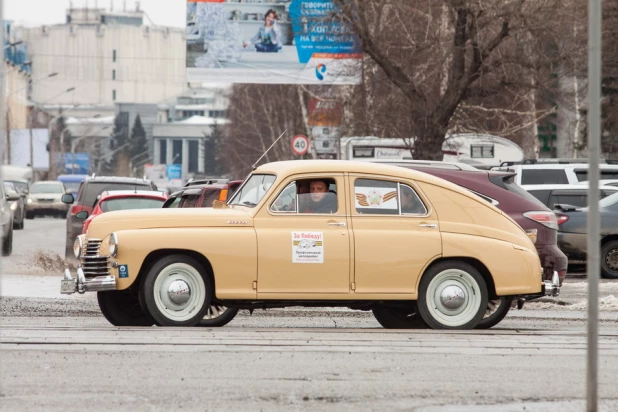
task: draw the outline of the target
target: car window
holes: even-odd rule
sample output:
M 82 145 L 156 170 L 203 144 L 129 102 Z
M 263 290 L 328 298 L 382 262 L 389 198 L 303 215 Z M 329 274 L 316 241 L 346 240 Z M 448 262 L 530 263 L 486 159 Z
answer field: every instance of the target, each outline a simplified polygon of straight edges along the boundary
M 169 198 L 162 207 L 165 208 L 178 208 L 181 201 L 181 198 L 179 197 L 175 197 L 173 198 Z
M 146 209 L 159 208 L 163 205 L 164 201 L 163 199 L 144 198 L 136 197 L 129 197 L 127 198 L 122 198 L 112 199 L 106 200 L 100 203 L 100 207 L 103 212 L 107 212 L 120 210 L 141 209 Z
M 587 207 L 587 194 L 583 193 L 581 194 L 559 195 L 552 194 L 550 198 L 548 206 L 552 207 L 556 204 L 564 204 L 576 206 L 581 207 Z
M 271 205 L 271 211 L 276 212 L 297 212 L 297 196 L 298 188 L 296 182 L 293 182 L 283 189 L 283 190 L 276 199 Z
M 356 179 L 354 185 L 355 207 L 357 213 L 362 214 L 394 215 L 405 214 L 426 214 L 427 210 L 425 206 L 413 189 L 407 185 L 401 184 L 397 182 L 380 180 L 366 179 Z
M 313 213 L 323 214 L 336 213 L 338 209 L 337 186 L 334 179 L 330 178 L 318 178 L 314 179 L 302 179 L 291 183 L 284 188 L 270 207 L 271 211 L 278 212 L 285 212 L 315 214 Z
M 547 207 L 546 204 L 540 201 L 536 197 L 529 193 L 520 186 L 514 182 L 514 176 L 494 175 L 490 175 L 489 180 L 496 185 L 527 200 L 532 202 L 542 207 L 541 211 L 542 210 Z
M 219 199 L 220 191 L 220 189 L 206 189 L 204 192 L 203 200 L 201 206 L 202 207 L 212 207 L 214 202 L 214 201 Z
M 10 181 L 19 191 L 23 193 L 24 191 L 28 190 L 28 185 L 26 182 L 14 181 Z
M 78 201 L 81 204 L 88 205 L 92 205 L 103 191 L 124 190 L 129 190 L 133 189 L 142 190 L 151 190 L 151 185 L 146 182 L 135 183 L 107 182 L 92 182 L 92 181 L 87 184 L 83 200 Z
M 42 183 L 34 183 L 30 189 L 30 193 L 35 194 L 61 194 L 65 192 L 63 187 L 61 183 L 56 184 Z
M 528 190 L 528 192 L 544 204 L 549 206 L 549 199 L 551 191 L 549 190 Z
M 618 179 L 618 170 L 606 170 L 600 169 L 600 179 L 603 180 Z M 588 169 L 577 169 L 574 171 L 578 181 L 588 181 Z
M 241 205 L 249 207 L 255 207 L 262 199 L 269 190 L 276 179 L 275 175 L 263 174 L 253 174 L 248 178 L 230 201 L 229 204 L 234 205 Z
M 618 204 L 618 192 L 600 200 L 599 203 L 599 208 L 610 208 L 615 209 Z
M 184 196 L 179 207 L 184 208 L 192 208 L 196 207 L 198 202 L 200 198 L 200 194 L 193 194 Z
M 566 173 L 564 169 L 522 169 L 522 173 L 521 182 L 522 185 L 535 184 L 569 184 L 568 179 Z

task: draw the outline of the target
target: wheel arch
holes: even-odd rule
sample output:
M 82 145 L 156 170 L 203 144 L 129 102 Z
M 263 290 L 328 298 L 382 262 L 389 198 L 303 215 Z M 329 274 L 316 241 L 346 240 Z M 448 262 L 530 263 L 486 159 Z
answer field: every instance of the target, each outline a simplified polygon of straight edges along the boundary
M 463 262 L 469 264 L 475 268 L 480 273 L 484 280 L 486 284 L 488 293 L 490 299 L 495 299 L 497 296 L 495 284 L 490 272 L 484 264 L 479 260 L 475 258 L 471 257 L 453 256 L 443 257 L 438 258 L 433 261 L 424 269 L 423 273 L 419 279 L 419 284 L 423 276 L 434 266 L 440 263 L 451 261 L 456 261 Z
M 145 257 L 141 266 L 137 277 L 133 283 L 133 285 L 140 285 L 146 274 L 158 260 L 171 255 L 182 255 L 190 257 L 197 261 L 202 267 L 204 269 L 213 289 L 213 299 L 215 296 L 215 281 L 214 272 L 211 263 L 205 256 L 198 252 L 186 249 L 170 249 L 160 249 L 152 251 Z
M 612 241 L 618 241 L 618 234 L 613 234 L 605 236 L 601 240 L 601 247 L 605 246 L 608 243 Z

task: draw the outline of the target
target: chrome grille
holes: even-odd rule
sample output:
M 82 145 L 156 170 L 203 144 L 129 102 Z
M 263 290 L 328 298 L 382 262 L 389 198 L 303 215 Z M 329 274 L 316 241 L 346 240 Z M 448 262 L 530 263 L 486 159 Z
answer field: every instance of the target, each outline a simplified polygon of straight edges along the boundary
M 108 256 L 102 256 L 99 254 L 102 241 L 99 239 L 88 239 L 87 241 L 81 257 L 81 266 L 85 276 L 88 277 L 105 276 L 110 275 L 110 271 L 111 269 Z

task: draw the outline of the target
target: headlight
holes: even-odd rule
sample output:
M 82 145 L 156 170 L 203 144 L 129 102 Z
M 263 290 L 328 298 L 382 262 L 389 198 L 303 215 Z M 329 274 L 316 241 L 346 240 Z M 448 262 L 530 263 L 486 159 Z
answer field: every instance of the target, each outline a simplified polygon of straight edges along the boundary
M 28 198 L 27 201 L 28 204 L 32 203 L 32 198 Z
M 82 242 L 81 238 L 78 236 L 75 240 L 73 247 L 74 254 L 77 259 L 80 257 L 83 245 Z
M 15 211 L 17 209 L 18 203 L 19 202 L 13 202 L 10 207 L 11 210 Z
M 108 243 L 108 252 L 110 256 L 115 258 L 117 256 L 118 248 L 118 241 L 116 233 L 112 233 L 109 238 Z

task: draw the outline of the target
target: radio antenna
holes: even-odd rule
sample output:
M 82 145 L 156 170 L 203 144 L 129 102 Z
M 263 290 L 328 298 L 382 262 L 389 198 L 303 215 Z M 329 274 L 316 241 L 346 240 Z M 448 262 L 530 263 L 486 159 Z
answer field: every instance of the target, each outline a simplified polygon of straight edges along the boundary
M 260 157 L 252 166 L 252 170 L 255 170 L 257 166 L 257 165 L 260 161 L 270 150 L 285 134 L 287 131 L 287 129 L 286 128 L 283 132 L 271 145 Z

